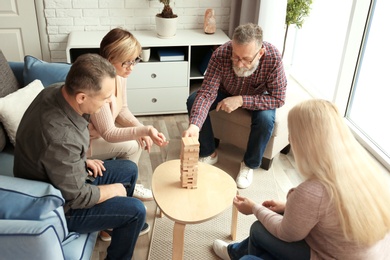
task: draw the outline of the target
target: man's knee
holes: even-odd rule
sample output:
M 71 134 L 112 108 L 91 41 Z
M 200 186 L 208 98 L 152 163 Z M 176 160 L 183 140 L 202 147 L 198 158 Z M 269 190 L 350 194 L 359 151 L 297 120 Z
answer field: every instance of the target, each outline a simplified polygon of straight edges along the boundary
M 109 160 L 108 163 L 110 167 L 117 168 L 131 169 L 133 170 L 137 168 L 136 164 L 134 162 L 127 160 Z M 105 162 L 105 166 L 107 163 L 108 162 Z
M 132 198 L 128 198 L 127 203 L 129 203 L 129 205 L 131 205 L 132 209 L 130 210 L 129 214 L 133 213 L 133 210 L 135 210 L 140 217 L 145 218 L 146 216 L 146 210 L 145 206 L 142 201 L 138 200 L 140 199 Z M 126 207 L 129 209 L 130 207 L 130 206 Z
M 132 161 L 128 160 L 108 160 L 104 161 L 104 168 L 105 166 L 107 172 L 110 172 L 115 174 L 119 176 L 121 175 L 126 176 L 131 176 L 133 175 L 137 177 L 138 175 L 138 168 L 136 164 Z
M 109 203 L 109 207 L 107 207 L 111 209 L 111 212 L 109 214 L 112 216 L 113 222 L 115 217 L 122 220 L 122 224 L 130 220 L 131 221 L 135 218 L 142 220 L 145 220 L 146 216 L 146 209 L 142 201 L 132 197 L 115 197 L 106 202 Z
M 121 168 L 128 172 L 130 174 L 138 174 L 138 168 L 136 163 L 132 161 L 128 160 L 117 160 L 122 163 Z
M 263 110 L 253 111 L 252 114 L 252 121 L 259 122 L 267 123 L 271 123 L 273 124 L 275 120 L 275 109 L 271 109 L 273 110 Z

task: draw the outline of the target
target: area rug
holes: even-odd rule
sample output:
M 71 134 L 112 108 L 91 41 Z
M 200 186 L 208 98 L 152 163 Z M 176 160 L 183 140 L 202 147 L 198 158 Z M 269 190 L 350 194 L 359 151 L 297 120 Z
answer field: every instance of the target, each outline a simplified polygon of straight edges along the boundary
M 215 239 L 221 239 L 231 243 L 230 231 L 232 212 L 232 206 L 213 219 L 203 223 L 190 225 L 185 225 L 184 260 L 195 260 L 220 259 L 213 253 L 212 245 Z M 166 217 L 155 217 L 154 229 L 152 233 L 152 237 L 149 255 L 149 260 L 167 260 L 172 258 L 172 251 L 173 229 L 174 222 Z M 240 195 L 250 198 L 257 202 L 261 202 L 270 199 L 279 199 L 280 197 L 275 180 L 273 169 L 267 171 L 260 169 L 254 170 L 254 179 L 252 184 L 248 189 L 239 190 Z M 238 213 L 237 237 L 237 241 L 241 241 L 248 236 L 250 227 L 256 219 L 252 214 L 248 216 Z

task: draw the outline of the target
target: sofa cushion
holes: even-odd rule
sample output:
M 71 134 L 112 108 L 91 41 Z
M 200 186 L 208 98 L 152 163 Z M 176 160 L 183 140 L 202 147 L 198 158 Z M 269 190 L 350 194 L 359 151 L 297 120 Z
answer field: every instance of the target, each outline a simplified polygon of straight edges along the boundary
M 0 124 L 0 152 L 3 151 L 4 148 L 7 142 L 6 140 L 6 136 L 4 128 L 1 122 Z
M 24 84 L 26 85 L 37 79 L 41 81 L 43 86 L 46 87 L 54 83 L 60 82 L 64 82 L 71 66 L 71 64 L 65 63 L 51 63 L 43 61 L 32 56 L 27 55 L 24 59 L 24 69 L 23 74 Z
M 39 80 L 35 80 L 27 86 L 23 88 L 0 99 L 0 121 L 4 126 L 9 138 L 11 143 L 15 145 L 16 132 L 22 118 L 26 110 L 31 103 L 43 88 L 42 84 Z
M 63 206 L 64 202 L 65 202 L 60 191 L 49 184 L 44 182 L 28 180 L 19 178 L 0 175 L 0 219 L 38 220 L 47 215 L 51 212 Z
M 83 234 L 73 233 L 69 233 L 68 237 L 62 244 L 64 253 L 67 259 L 87 260 L 91 259 L 96 242 L 97 238 L 99 232 L 92 232 L 94 233 Z M 77 237 L 72 237 L 72 236 L 76 236 Z M 69 242 L 67 241 L 70 240 Z
M 7 176 L 14 176 L 13 174 L 14 154 L 14 146 L 11 144 L 9 143 L 8 142 L 3 151 L 0 152 L 0 166 L 1 164 L 0 171 L 0 175 Z
M 24 64 L 24 62 L 22 62 L 16 61 L 18 62 L 13 61 L 9 61 L 8 63 L 14 74 L 18 82 L 20 87 L 24 87 L 25 86 L 23 78 Z
M 0 98 L 18 90 L 19 88 L 19 84 L 17 80 L 6 59 L 1 50 L 0 51 Z
M 0 51 L 0 98 L 4 97 L 13 92 L 17 91 L 19 88 L 19 84 L 15 76 L 6 59 L 1 50 Z M 6 143 L 6 136 L 2 124 L 0 124 L 0 152 L 3 150 Z

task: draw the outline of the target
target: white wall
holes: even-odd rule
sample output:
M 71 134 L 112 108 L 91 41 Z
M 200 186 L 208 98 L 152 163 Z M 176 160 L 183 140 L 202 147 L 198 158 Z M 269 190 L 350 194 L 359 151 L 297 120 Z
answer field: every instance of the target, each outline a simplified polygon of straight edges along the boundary
M 261 0 L 259 14 L 258 24 L 262 27 L 263 31 L 263 40 L 271 43 L 278 48 L 279 51 L 282 52 L 285 29 L 285 21 L 287 4 L 287 0 Z M 268 14 L 272 14 L 271 16 Z
M 46 29 L 50 61 L 55 62 L 66 62 L 66 55 L 65 51 L 69 32 L 74 31 L 108 31 L 113 28 L 119 26 L 127 29 L 131 31 L 142 30 L 155 30 L 155 15 L 162 11 L 163 5 L 157 0 L 43 0 L 44 6 L 43 5 L 44 24 L 40 27 L 46 27 Z M 204 15 L 206 8 L 213 8 L 215 13 L 217 28 L 221 29 L 227 33 L 229 24 L 230 10 L 231 0 L 171 0 L 171 6 L 175 14 L 179 15 L 178 29 L 188 29 L 203 28 Z

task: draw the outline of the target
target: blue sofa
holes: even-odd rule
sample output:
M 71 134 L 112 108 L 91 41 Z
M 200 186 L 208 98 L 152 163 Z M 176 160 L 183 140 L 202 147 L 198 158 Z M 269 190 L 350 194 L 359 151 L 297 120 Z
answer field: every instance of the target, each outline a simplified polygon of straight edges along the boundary
M 13 145 L 7 136 L 4 122 L 0 126 L 0 226 L 0 259 L 16 259 L 20 260 L 27 259 L 51 260 L 62 259 L 72 260 L 81 259 L 91 259 L 98 233 L 80 234 L 68 231 L 63 210 L 64 200 L 59 190 L 47 183 L 22 179 L 13 177 Z M 51 63 L 43 62 L 31 56 L 26 56 L 24 62 L 6 62 L 0 49 L 0 108 L 3 98 L 26 86 L 35 79 L 39 79 L 45 87 L 55 82 L 64 81 L 71 65 L 63 63 Z M 14 84 L 13 88 L 9 86 Z

